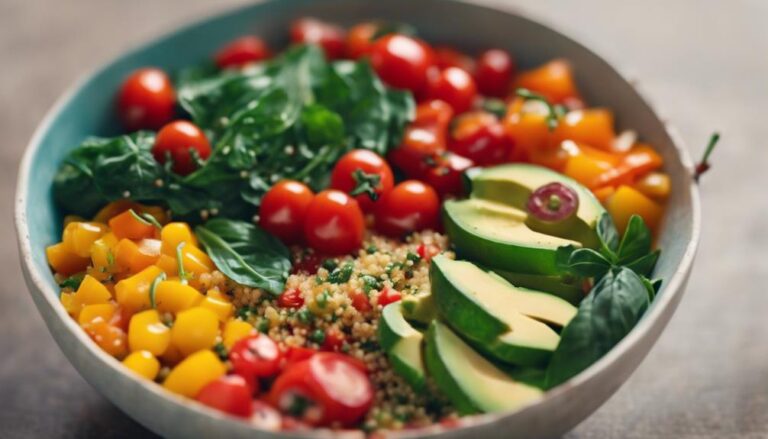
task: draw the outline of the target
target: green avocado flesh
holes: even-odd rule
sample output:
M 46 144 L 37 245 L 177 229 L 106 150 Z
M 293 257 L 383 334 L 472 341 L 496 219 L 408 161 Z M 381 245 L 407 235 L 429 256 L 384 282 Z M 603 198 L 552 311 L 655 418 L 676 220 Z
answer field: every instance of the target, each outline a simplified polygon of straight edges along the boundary
M 557 275 L 541 275 L 521 273 L 494 269 L 494 272 L 512 284 L 519 287 L 527 288 L 552 294 L 561 298 L 574 305 L 578 305 L 585 296 L 585 294 L 578 279 L 569 279 L 563 276 Z
M 460 256 L 496 268 L 518 273 L 552 275 L 557 273 L 555 262 L 555 252 L 558 247 L 569 244 L 578 247 L 596 247 L 598 242 L 595 227 L 604 209 L 590 191 L 568 177 L 542 167 L 523 164 L 511 164 L 470 171 L 467 176 L 471 190 L 471 198 L 460 201 L 449 201 L 444 204 L 444 219 L 446 230 Z M 539 187 L 552 182 L 560 182 L 572 188 L 579 195 L 579 207 L 575 215 L 563 221 L 555 223 L 542 222 L 527 213 L 525 206 L 532 192 Z
M 416 294 L 404 297 L 401 301 L 401 305 L 402 313 L 406 320 L 416 322 L 425 326 L 429 324 L 435 317 L 436 319 L 437 312 L 431 293 L 421 292 Z
M 546 363 L 559 342 L 559 335 L 542 320 L 563 326 L 572 318 L 576 311 L 575 307 L 563 300 L 548 294 L 517 289 L 499 277 L 481 270 L 470 263 L 452 260 L 440 254 L 431 261 L 430 276 L 432 292 L 439 314 L 458 332 L 484 353 L 500 361 L 522 366 L 538 366 Z
M 394 370 L 400 375 L 417 391 L 423 390 L 425 386 L 425 370 L 423 362 L 421 348 L 424 336 L 409 324 L 403 316 L 400 302 L 396 302 L 386 306 L 383 310 L 379 325 L 379 342 L 382 348 L 386 352 Z
M 540 398 L 543 393 L 540 389 L 514 380 L 479 354 L 443 323 L 435 320 L 430 326 L 426 336 L 425 351 L 426 366 L 431 378 L 437 386 L 451 401 L 459 413 L 463 415 L 481 412 L 496 412 L 517 409 Z

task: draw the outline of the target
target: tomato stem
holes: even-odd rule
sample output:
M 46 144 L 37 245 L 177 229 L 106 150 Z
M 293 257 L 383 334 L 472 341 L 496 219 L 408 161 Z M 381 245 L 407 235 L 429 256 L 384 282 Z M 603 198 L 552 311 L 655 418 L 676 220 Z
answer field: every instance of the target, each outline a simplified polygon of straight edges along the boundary
M 373 201 L 378 201 L 379 195 L 376 191 L 381 181 L 381 175 L 374 173 L 365 173 L 362 169 L 357 168 L 352 175 L 356 185 L 349 193 L 349 195 L 354 196 L 365 194 Z
M 718 142 L 720 138 L 720 134 L 716 132 L 711 135 L 708 143 L 701 161 L 697 165 L 694 174 L 694 179 L 697 183 L 701 176 L 710 169 L 709 158 Z

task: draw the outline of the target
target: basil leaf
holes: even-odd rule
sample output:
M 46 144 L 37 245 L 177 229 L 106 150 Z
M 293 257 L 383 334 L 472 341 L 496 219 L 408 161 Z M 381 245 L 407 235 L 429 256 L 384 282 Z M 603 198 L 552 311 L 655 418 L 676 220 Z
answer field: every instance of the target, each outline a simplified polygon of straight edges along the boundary
M 593 288 L 580 305 L 577 314 L 562 331 L 560 342 L 553 355 L 547 370 L 547 387 L 551 388 L 566 381 L 584 370 L 599 359 L 625 337 L 637 323 L 648 307 L 650 298 L 643 280 L 633 271 L 625 267 L 618 267 L 610 270 Z
M 291 267 L 288 250 L 278 239 L 264 231 L 256 225 L 242 221 L 235 221 L 217 218 L 206 222 L 204 226 L 196 226 L 195 233 L 218 269 L 229 278 L 240 284 L 265 290 L 276 295 L 283 292 L 288 273 Z
M 641 276 L 648 276 L 652 273 L 658 259 L 660 255 L 660 250 L 656 250 L 645 255 L 625 265 L 626 267 L 631 269 Z
M 596 229 L 600 244 L 600 252 L 609 259 L 613 261 L 617 259 L 617 253 L 619 246 L 619 236 L 616 228 L 611 216 L 606 211 L 599 218 Z
M 598 278 L 603 276 L 611 267 L 611 262 L 606 259 L 602 254 L 592 249 L 583 248 L 574 250 L 569 257 L 568 265 L 571 273 L 584 277 L 593 277 Z
M 640 216 L 635 214 L 630 217 L 627 227 L 618 249 L 618 263 L 625 264 L 645 256 L 651 251 L 651 242 L 652 240 L 651 233 Z

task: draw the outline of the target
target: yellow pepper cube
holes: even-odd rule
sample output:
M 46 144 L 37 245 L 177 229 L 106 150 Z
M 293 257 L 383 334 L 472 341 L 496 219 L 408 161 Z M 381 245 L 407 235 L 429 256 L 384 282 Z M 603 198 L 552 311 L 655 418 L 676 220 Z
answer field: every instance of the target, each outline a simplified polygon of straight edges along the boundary
M 60 293 L 60 301 L 65 310 L 72 316 L 76 316 L 79 310 L 79 307 L 75 307 L 73 298 L 75 293 Z
M 116 268 L 114 265 L 115 260 L 114 249 L 118 244 L 118 240 L 113 233 L 109 232 L 94 242 L 91 247 L 90 254 L 93 267 L 106 272 L 115 272 Z
M 107 287 L 92 276 L 86 275 L 83 279 L 74 296 L 73 297 L 73 306 L 81 308 L 86 305 L 110 303 L 111 294 Z
M 90 262 L 90 259 L 81 257 L 74 253 L 62 242 L 46 247 L 46 253 L 47 259 L 49 264 L 57 274 L 58 273 L 67 276 L 84 271 L 88 266 Z
M 147 351 L 156 356 L 164 355 L 171 342 L 171 329 L 161 322 L 160 315 L 156 310 L 150 309 L 133 315 L 129 324 L 128 341 L 131 352 L 142 351 Z
M 227 296 L 222 294 L 217 290 L 209 290 L 207 294 L 200 304 L 201 307 L 209 309 L 218 315 L 220 322 L 225 322 L 231 318 L 234 312 L 234 307 Z
M 82 258 L 88 258 L 90 254 L 91 245 L 98 239 L 108 232 L 108 227 L 104 224 L 93 222 L 71 222 L 65 228 L 63 234 L 63 243 L 70 251 Z
M 121 239 L 114 250 L 117 266 L 122 270 L 126 270 L 131 273 L 135 273 L 140 271 L 147 267 L 156 263 L 160 255 L 160 241 L 153 239 L 142 239 L 138 241 L 133 241 L 129 239 Z
M 211 348 L 215 344 L 219 331 L 219 323 L 217 315 L 212 311 L 208 309 L 200 307 L 195 307 L 179 313 L 171 329 L 171 341 L 174 346 L 178 348 L 182 355 L 186 357 L 198 351 Z
M 250 335 L 255 333 L 254 327 L 249 323 L 245 321 L 237 319 L 233 319 L 226 322 L 223 335 L 223 343 L 228 350 L 238 341 Z
M 163 384 L 165 388 L 173 392 L 190 398 L 194 398 L 204 386 L 222 376 L 226 373 L 226 367 L 212 351 L 208 350 L 203 350 L 193 354 L 174 367 L 166 379 Z
M 196 277 L 204 273 L 210 273 L 215 267 L 212 261 L 205 252 L 198 248 L 190 245 L 185 245 L 182 249 L 182 257 L 184 270 L 188 273 L 192 273 Z
M 201 293 L 192 287 L 177 280 L 166 280 L 158 284 L 155 291 L 155 301 L 157 309 L 161 312 L 170 312 L 176 314 L 182 311 L 193 307 L 200 303 L 204 297 Z
M 115 304 L 111 303 L 105 303 L 103 304 L 96 304 L 86 305 L 79 311 L 78 321 L 81 326 L 90 323 L 99 317 L 106 322 L 110 322 L 117 308 Z
M 122 361 L 125 366 L 139 375 L 150 380 L 154 380 L 160 369 L 160 364 L 156 357 L 151 352 L 144 350 L 132 352 Z
M 115 286 L 116 299 L 119 304 L 129 310 L 134 312 L 149 308 L 150 304 L 149 291 L 152 283 L 162 272 L 157 266 L 149 266 L 140 272 L 134 275 L 119 281 Z
M 168 276 L 178 276 L 178 265 L 175 256 L 171 256 L 166 254 L 161 254 L 156 263 L 157 266 Z
M 635 214 L 639 215 L 643 219 L 645 223 L 652 231 L 656 229 L 662 217 L 663 211 L 661 206 L 637 190 L 629 186 L 621 185 L 616 191 L 608 200 L 606 204 L 606 209 L 611 215 L 619 232 L 623 234 L 631 216 Z
M 164 226 L 161 231 L 162 251 L 165 254 L 175 257 L 177 248 L 180 243 L 185 242 L 187 246 L 197 247 L 197 241 L 194 234 L 188 224 L 180 222 L 173 222 Z
M 663 200 L 667 198 L 671 189 L 671 183 L 670 178 L 667 174 L 658 172 L 651 172 L 636 182 L 634 188 L 649 197 L 658 200 Z

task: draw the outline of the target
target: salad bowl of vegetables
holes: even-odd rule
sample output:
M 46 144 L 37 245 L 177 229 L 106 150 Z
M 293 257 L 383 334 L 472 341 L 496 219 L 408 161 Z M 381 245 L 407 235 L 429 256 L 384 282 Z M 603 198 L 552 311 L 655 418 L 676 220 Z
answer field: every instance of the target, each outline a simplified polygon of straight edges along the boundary
M 699 232 L 699 204 L 692 163 L 678 140 L 632 84 L 597 55 L 554 30 L 511 12 L 452 0 L 365 2 L 359 0 L 295 1 L 265 1 L 196 23 L 135 49 L 84 78 L 59 100 L 35 133 L 20 167 L 15 219 L 24 274 L 34 301 L 61 349 L 86 380 L 130 416 L 157 433 L 172 437 L 404 436 L 433 437 L 553 437 L 568 431 L 600 406 L 626 380 L 654 344 L 680 301 L 692 264 Z

